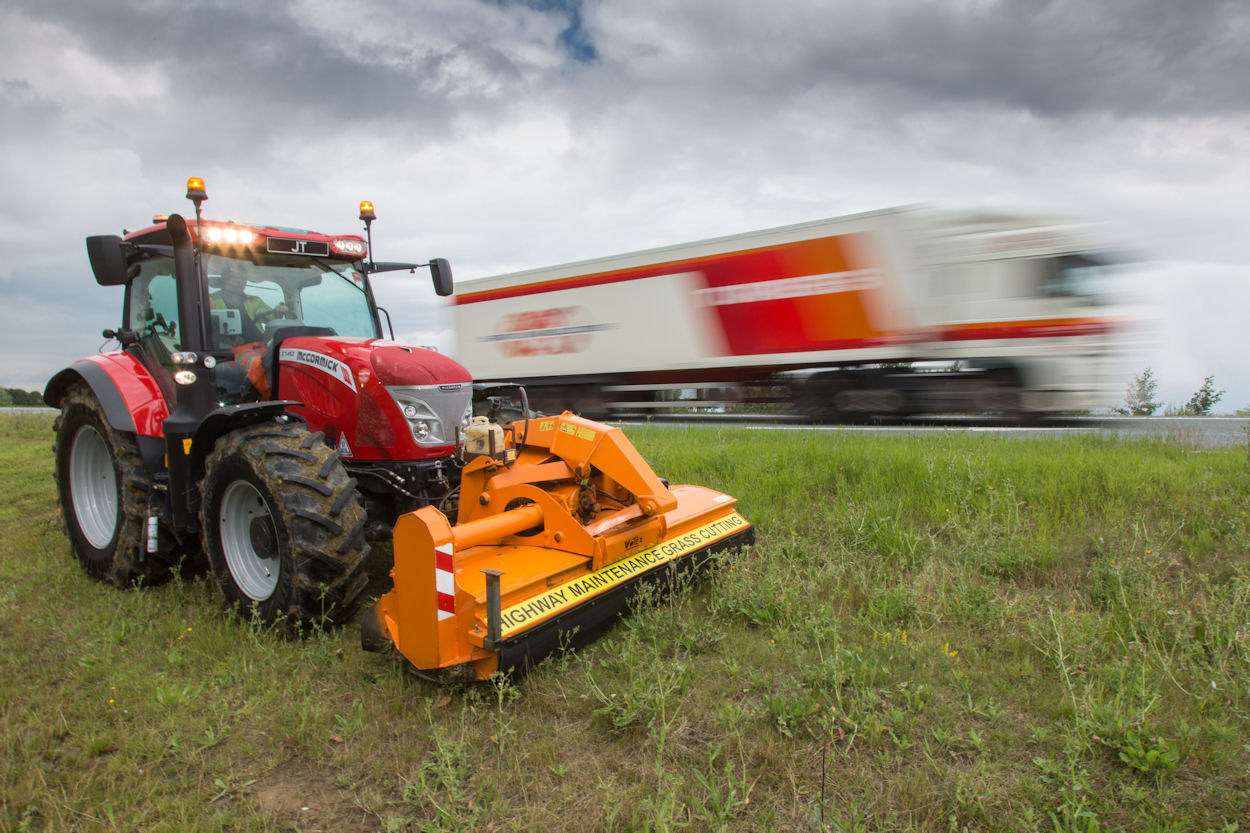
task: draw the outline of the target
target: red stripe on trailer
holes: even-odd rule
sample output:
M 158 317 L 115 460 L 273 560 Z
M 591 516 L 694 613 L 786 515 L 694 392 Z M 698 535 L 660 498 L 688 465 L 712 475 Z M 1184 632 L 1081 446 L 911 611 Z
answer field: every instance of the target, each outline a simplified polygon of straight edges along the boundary
M 990 339 L 1036 338 L 1061 338 L 1110 335 L 1117 333 L 1121 329 L 1120 322 L 1111 319 L 1093 318 L 1064 318 L 1060 319 L 1016 320 L 971 323 L 954 325 L 941 330 L 939 338 L 945 341 L 960 341 Z

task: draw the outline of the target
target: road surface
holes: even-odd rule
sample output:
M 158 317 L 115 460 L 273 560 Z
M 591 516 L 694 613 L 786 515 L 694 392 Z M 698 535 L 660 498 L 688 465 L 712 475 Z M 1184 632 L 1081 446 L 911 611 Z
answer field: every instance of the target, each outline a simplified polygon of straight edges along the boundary
M 653 415 L 650 421 L 663 424 L 738 424 L 764 429 L 920 434 L 956 431 L 1024 437 L 1037 437 L 1094 434 L 1172 442 L 1199 448 L 1220 448 L 1250 446 L 1250 417 L 1117 417 L 1111 416 L 1058 418 L 1035 424 L 1023 424 L 959 416 L 858 425 L 828 425 L 812 424 L 800 418 L 778 415 L 751 417 L 732 415 Z M 645 421 L 640 418 L 620 420 L 624 425 Z

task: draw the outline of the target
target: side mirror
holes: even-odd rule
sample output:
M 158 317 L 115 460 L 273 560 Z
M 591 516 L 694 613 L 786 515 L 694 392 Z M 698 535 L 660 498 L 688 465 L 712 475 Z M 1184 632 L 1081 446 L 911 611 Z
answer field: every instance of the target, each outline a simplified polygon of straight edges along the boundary
M 128 278 L 128 268 L 121 238 L 116 235 L 101 235 L 86 237 L 87 254 L 97 283 L 102 286 L 115 286 L 124 285 Z
M 430 261 L 429 265 L 435 291 L 438 296 L 444 297 L 452 295 L 454 290 L 451 268 L 448 260 L 441 258 L 435 258 Z

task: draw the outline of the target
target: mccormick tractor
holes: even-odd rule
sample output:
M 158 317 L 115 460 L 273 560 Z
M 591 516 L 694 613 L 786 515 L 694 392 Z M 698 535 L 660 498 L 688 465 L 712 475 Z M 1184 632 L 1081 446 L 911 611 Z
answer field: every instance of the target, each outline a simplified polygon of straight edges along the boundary
M 86 249 L 98 284 L 125 287 L 121 327 L 103 332 L 121 348 L 81 360 L 56 375 L 46 387 L 46 402 L 61 409 L 56 431 L 56 460 L 60 502 L 73 548 L 89 574 L 117 584 L 160 580 L 183 557 L 205 555 L 229 603 L 253 609 L 262 621 L 301 624 L 347 617 L 367 580 L 362 568 L 369 540 L 385 538 L 400 513 L 447 498 L 455 487 L 454 456 L 460 427 L 470 421 L 471 377 L 461 365 L 438 353 L 384 339 L 369 276 L 380 271 L 417 268 L 418 264 L 373 262 L 366 239 L 260 225 L 201 220 L 204 183 L 193 177 L 186 193 L 197 209 L 194 225 L 175 213 L 126 236 L 89 236 Z M 428 262 L 437 294 L 452 293 L 452 275 L 445 259 Z M 375 211 L 367 202 L 359 214 L 369 230 Z M 246 281 L 240 294 L 230 297 L 231 281 Z
M 452 294 L 451 268 L 440 258 L 421 264 L 375 262 L 371 255 L 372 203 L 361 203 L 366 238 L 203 219 L 204 182 L 192 177 L 186 191 L 196 210 L 193 225 L 174 213 L 135 233 L 87 237 L 87 253 L 98 284 L 124 287 L 122 327 L 103 333 L 121 347 L 78 361 L 49 380 L 43 398 L 61 411 L 54 428 L 59 505 L 73 551 L 89 575 L 120 586 L 161 581 L 182 565 L 206 562 L 229 605 L 248 617 L 294 632 L 351 618 L 368 579 L 364 568 L 370 540 L 394 539 L 393 588 L 363 615 L 364 647 L 398 651 L 416 671 L 443 679 L 478 679 L 531 662 L 581 632 L 580 643 L 616 616 L 639 585 L 705 561 L 711 553 L 751 543 L 754 529 L 734 510 L 734 498 L 695 486 L 669 486 L 652 472 L 619 430 L 565 414 L 517 420 L 506 427 L 474 414 L 472 379 L 463 366 L 437 352 L 385 339 L 369 276 L 378 272 L 429 267 L 437 295 Z

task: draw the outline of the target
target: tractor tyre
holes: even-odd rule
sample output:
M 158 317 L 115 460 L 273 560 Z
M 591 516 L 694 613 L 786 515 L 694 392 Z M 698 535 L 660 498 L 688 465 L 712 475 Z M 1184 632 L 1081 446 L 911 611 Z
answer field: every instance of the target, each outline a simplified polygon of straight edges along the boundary
M 183 554 L 167 531 L 162 529 L 156 554 L 146 552 L 146 519 L 152 476 L 145 467 L 133 434 L 111 428 L 97 399 L 84 384 L 72 385 L 60 404 L 61 410 L 54 424 L 55 437 L 54 446 L 59 512 L 76 557 L 89 576 L 121 587 L 138 583 L 159 584 L 171 578 Z
M 302 424 L 273 424 L 244 428 L 225 435 L 208 457 L 202 491 L 201 528 L 211 569 L 228 605 L 245 618 L 295 634 L 317 627 L 340 624 L 349 619 L 368 580 L 364 565 L 369 548 L 364 534 L 366 515 L 358 499 L 355 479 L 349 477 L 337 451 L 326 446 L 322 433 L 310 433 Z

